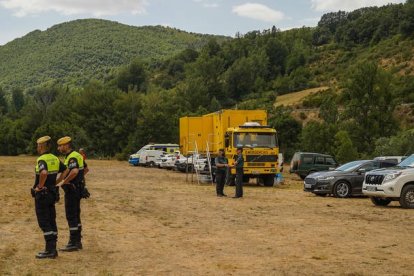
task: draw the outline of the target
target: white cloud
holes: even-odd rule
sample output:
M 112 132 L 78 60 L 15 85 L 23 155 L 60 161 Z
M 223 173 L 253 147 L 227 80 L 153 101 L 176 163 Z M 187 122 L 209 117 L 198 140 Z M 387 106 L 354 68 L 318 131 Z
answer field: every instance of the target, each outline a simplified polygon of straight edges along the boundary
M 281 12 L 280 11 L 274 10 L 264 5 L 256 3 L 246 3 L 241 5 L 235 6 L 233 7 L 232 11 L 236 14 L 243 17 L 246 17 L 258 20 L 272 23 L 276 23 L 284 19 L 285 19 L 285 15 Z
M 21 17 L 32 14 L 39 14 L 39 13 L 52 11 L 68 15 L 75 14 L 91 14 L 98 17 L 108 15 L 113 15 L 125 12 L 136 14 L 144 13 L 148 3 L 147 0 L 29 0 L 0 0 L 0 6 L 14 11 L 14 15 Z
M 311 0 L 313 9 L 319 11 L 336 11 L 340 10 L 345 11 L 351 11 L 359 8 L 371 6 L 382 6 L 391 3 L 402 3 L 406 0 Z

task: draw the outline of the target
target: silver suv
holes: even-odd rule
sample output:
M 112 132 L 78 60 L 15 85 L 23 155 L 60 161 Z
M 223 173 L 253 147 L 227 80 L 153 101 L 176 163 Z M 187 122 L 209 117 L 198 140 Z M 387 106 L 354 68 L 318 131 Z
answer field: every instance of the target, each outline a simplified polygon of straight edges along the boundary
M 386 206 L 392 201 L 399 201 L 401 206 L 404 208 L 414 209 L 414 154 L 413 154 L 394 167 L 372 171 L 366 174 L 365 177 L 362 189 L 364 195 L 369 196 L 371 200 L 375 205 L 382 206 Z

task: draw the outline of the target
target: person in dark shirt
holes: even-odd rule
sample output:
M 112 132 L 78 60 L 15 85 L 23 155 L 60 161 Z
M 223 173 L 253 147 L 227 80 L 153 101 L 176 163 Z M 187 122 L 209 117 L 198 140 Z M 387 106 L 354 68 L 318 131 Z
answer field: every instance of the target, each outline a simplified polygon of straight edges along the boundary
M 39 252 L 35 257 L 39 259 L 52 258 L 56 258 L 58 255 L 56 248 L 57 237 L 58 233 L 56 221 L 56 215 L 55 202 L 56 204 L 58 194 L 56 184 L 58 174 L 62 175 L 62 173 L 66 170 L 66 166 L 53 154 L 49 153 L 51 139 L 48 135 L 37 139 L 37 149 L 39 156 L 36 163 L 35 172 L 35 182 L 32 191 L 32 195 L 35 199 L 35 209 L 39 227 L 42 229 L 45 241 L 45 251 Z
M 215 159 L 216 171 L 216 192 L 218 197 L 225 197 L 228 196 L 224 194 L 224 186 L 229 165 L 228 164 L 228 160 L 224 155 L 224 149 L 220 149 L 218 155 Z
M 239 198 L 243 197 L 243 173 L 244 161 L 242 151 L 243 153 L 243 148 L 239 147 L 238 149 L 237 147 L 237 154 L 235 163 L 236 173 L 236 192 L 234 197 L 232 198 Z

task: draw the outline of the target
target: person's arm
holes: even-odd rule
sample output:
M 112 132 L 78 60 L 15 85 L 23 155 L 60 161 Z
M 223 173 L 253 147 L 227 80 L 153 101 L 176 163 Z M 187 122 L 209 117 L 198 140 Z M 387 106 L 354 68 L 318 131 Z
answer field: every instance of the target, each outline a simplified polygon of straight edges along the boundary
M 68 175 L 64 177 L 64 179 L 62 185 L 68 184 L 78 175 L 79 171 L 79 166 L 77 161 L 76 158 L 72 158 L 69 160 L 68 169 L 70 170 Z
M 68 172 L 68 170 L 66 166 L 60 161 L 59 168 L 59 172 L 58 170 L 59 175 L 56 181 L 56 185 L 58 185 L 64 178 L 65 177 L 67 176 Z
M 47 178 L 48 173 L 47 168 L 47 166 L 45 162 L 43 161 L 39 161 L 38 168 L 39 166 L 39 182 L 37 186 L 35 187 L 35 191 L 37 191 L 37 192 L 43 189 Z
M 222 168 L 223 167 L 227 167 L 227 164 L 221 163 L 218 161 L 220 160 L 217 156 L 215 160 L 216 166 L 217 167 Z

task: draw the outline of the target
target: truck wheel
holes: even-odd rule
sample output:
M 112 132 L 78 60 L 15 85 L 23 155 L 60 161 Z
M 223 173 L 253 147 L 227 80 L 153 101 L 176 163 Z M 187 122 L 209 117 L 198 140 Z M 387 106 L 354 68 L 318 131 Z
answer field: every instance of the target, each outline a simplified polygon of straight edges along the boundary
M 401 207 L 404 208 L 410 209 L 414 209 L 414 185 L 408 185 L 404 187 L 401 193 L 400 202 Z
M 268 187 L 272 187 L 274 184 L 274 176 L 272 175 L 267 175 L 263 177 L 264 185 L 264 186 Z
M 335 197 L 340 198 L 346 198 L 350 196 L 351 194 L 351 188 L 350 184 L 344 181 L 339 181 L 339 182 L 335 184 L 333 193 Z
M 387 206 L 391 201 L 390 199 L 377 197 L 370 197 L 370 199 L 374 205 L 379 206 Z

